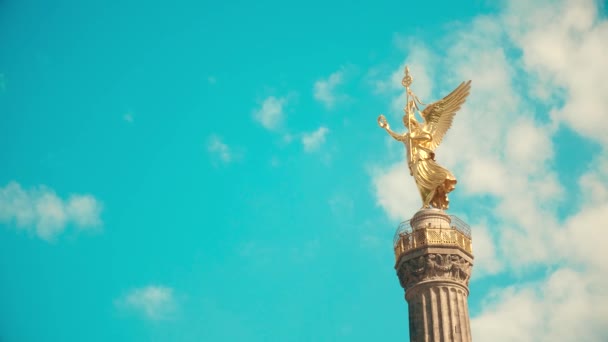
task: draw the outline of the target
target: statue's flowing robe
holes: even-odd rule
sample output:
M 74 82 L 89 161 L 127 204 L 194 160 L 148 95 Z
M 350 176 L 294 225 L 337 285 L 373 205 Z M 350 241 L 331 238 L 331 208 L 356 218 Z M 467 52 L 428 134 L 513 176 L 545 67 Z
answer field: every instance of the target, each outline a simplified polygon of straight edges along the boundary
M 434 159 L 434 153 L 414 145 L 412 152 L 412 159 L 411 170 L 422 199 L 423 205 L 430 205 L 437 208 L 443 209 L 447 209 L 449 205 L 448 193 L 454 190 L 457 181 L 453 174 L 448 170 L 439 165 Z

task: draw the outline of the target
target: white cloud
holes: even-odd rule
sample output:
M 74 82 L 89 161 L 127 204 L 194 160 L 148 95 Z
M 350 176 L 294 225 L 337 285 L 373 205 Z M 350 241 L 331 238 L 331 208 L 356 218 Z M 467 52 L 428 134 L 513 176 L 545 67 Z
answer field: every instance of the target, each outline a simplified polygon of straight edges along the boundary
M 521 49 L 523 53 L 522 61 L 525 69 L 537 77 L 536 89 L 551 89 L 562 90 L 549 95 L 565 95 L 566 103 L 560 108 L 556 108 L 553 114 L 555 119 L 568 125 L 581 134 L 597 140 L 608 145 L 608 135 L 604 133 L 608 124 L 608 116 L 604 113 L 608 105 L 608 97 L 602 95 L 608 93 L 608 64 L 605 57 L 608 53 L 608 21 L 598 15 L 597 2 L 592 0 L 566 1 L 545 1 L 531 3 L 523 1 L 514 1 L 510 3 L 504 18 L 508 34 Z
M 304 133 L 302 136 L 302 143 L 306 152 L 311 152 L 317 150 L 324 144 L 326 139 L 326 135 L 329 133 L 329 129 L 323 126 L 321 126 L 316 130 L 312 132 L 308 133 Z
M 556 248 L 573 261 L 600 270 L 603 274 L 608 274 L 608 263 L 603 261 L 608 259 L 608 249 L 604 247 L 604 242 L 608 240 L 608 230 L 604 228 L 608 211 L 608 153 L 594 159 L 593 167 L 579 178 L 579 190 L 582 198 L 581 207 L 579 211 L 567 219 L 563 224 L 563 231 L 556 235 Z
M 102 208 L 97 200 L 92 195 L 72 195 L 65 204 L 65 210 L 67 214 L 78 228 L 84 228 L 101 225 L 100 215 Z
M 608 187 L 605 185 L 608 184 L 608 155 L 604 153 L 604 154 L 596 158 L 592 162 L 593 168 L 579 178 L 579 184 L 582 193 L 586 195 L 588 203 L 604 203 L 608 202 Z
M 608 284 L 606 277 L 600 277 L 596 275 L 567 268 L 560 268 L 551 274 L 546 280 L 536 283 L 528 283 L 523 286 L 498 289 L 487 299 L 481 314 L 471 320 L 472 333 L 475 340 L 484 341 L 520 341 L 524 342 L 575 341 L 601 341 L 608 333 L 608 297 L 604 289 Z
M 34 232 L 39 237 L 45 240 L 51 240 L 64 231 L 67 225 L 72 224 L 81 229 L 88 229 L 102 225 L 100 216 L 102 209 L 101 203 L 91 195 L 85 195 L 75 194 L 64 200 L 57 196 L 53 190 L 43 186 L 25 191 L 18 182 L 10 182 L 4 187 L 0 189 L 0 223 L 15 223 L 17 227 Z
M 394 220 L 405 220 L 410 218 L 415 212 L 421 208 L 421 200 L 415 184 L 413 180 L 409 175 L 409 171 L 404 161 L 391 166 L 388 170 L 382 170 L 378 169 L 373 172 L 374 178 L 375 195 L 379 205 L 382 206 L 390 218 Z
M 266 129 L 273 130 L 277 129 L 283 123 L 284 117 L 284 108 L 287 103 L 287 98 L 278 98 L 271 96 L 264 100 L 260 108 L 254 111 L 254 118 L 263 125 Z
M 67 219 L 67 217 L 63 201 L 53 193 L 47 192 L 39 195 L 37 199 L 33 203 L 35 212 L 38 214 L 38 221 L 36 225 L 38 235 L 44 239 L 49 239 L 56 235 L 64 229 Z
M 499 272 L 502 266 L 501 261 L 497 258 L 496 251 L 496 244 L 486 226 L 478 224 L 472 227 L 471 228 L 474 233 L 474 250 L 473 250 L 475 257 L 475 271 L 473 274 L 474 279 L 487 274 L 495 274 Z
M 605 275 L 608 271 L 608 250 L 603 246 L 608 237 L 608 231 L 603 229 L 608 206 L 608 174 L 607 155 L 595 159 L 594 168 L 580 177 L 580 191 L 587 196 L 580 210 L 569 218 L 561 225 L 550 224 L 549 230 L 538 227 L 542 234 L 540 237 L 529 235 L 522 238 L 534 240 L 535 248 L 543 244 L 549 249 L 547 264 L 563 264 L 543 281 L 525 284 L 517 288 L 496 289 L 494 295 L 489 296 L 481 313 L 471 321 L 473 333 L 476 340 L 516 341 L 548 341 L 565 340 L 598 341 L 608 334 L 608 279 Z M 531 253 L 535 251 L 518 251 L 513 248 L 510 257 L 519 259 L 526 253 Z M 477 260 L 481 260 L 482 255 L 476 255 Z M 505 325 L 505 320 L 511 324 Z
M 328 109 L 333 107 L 337 100 L 336 90 L 335 88 L 343 82 L 344 72 L 342 69 L 333 73 L 326 79 L 322 79 L 315 82 L 314 87 L 314 98 L 324 104 Z
M 224 162 L 227 163 L 233 160 L 233 156 L 230 147 L 223 142 L 218 136 L 213 135 L 209 138 L 207 146 L 208 152 L 215 154 Z
M 153 285 L 134 289 L 125 296 L 116 301 L 117 306 L 135 311 L 147 318 L 153 320 L 161 320 L 170 318 L 176 307 L 176 304 L 172 288 L 163 286 Z

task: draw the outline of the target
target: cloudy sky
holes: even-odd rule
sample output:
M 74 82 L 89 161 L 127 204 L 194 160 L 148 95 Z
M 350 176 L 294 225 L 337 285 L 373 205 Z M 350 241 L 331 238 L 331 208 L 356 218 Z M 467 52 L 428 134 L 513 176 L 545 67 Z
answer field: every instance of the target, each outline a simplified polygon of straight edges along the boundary
M 406 63 L 414 76 L 413 89 L 424 103 L 437 100 L 465 80 L 472 79 L 472 93 L 437 152 L 437 161 L 451 169 L 459 181 L 448 210 L 471 224 L 476 261 L 469 300 L 473 335 L 476 341 L 601 341 L 608 337 L 608 231 L 605 216 L 608 206 L 608 11 L 601 1 L 500 1 L 434 2 L 376 1 L 372 3 L 312 1 L 297 2 L 15 1 L 0 1 L 0 301 L 0 341 L 375 341 L 408 340 L 407 307 L 393 267 L 392 235 L 399 222 L 410 218 L 419 207 L 419 197 L 405 167 L 403 146 L 389 139 L 375 122 L 381 112 L 398 131 L 404 100 L 400 79 Z

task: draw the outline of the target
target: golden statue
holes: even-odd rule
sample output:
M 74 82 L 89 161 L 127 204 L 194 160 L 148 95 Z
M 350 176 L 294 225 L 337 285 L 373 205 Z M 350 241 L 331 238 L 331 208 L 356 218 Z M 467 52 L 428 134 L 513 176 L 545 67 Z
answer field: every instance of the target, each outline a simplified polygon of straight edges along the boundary
M 406 148 L 409 171 L 414 178 L 422 199 L 422 208 L 428 208 L 433 207 L 441 209 L 448 209 L 449 204 L 448 195 L 455 187 L 457 180 L 451 172 L 436 163 L 434 151 L 441 142 L 445 134 L 450 127 L 456 113 L 461 107 L 469 93 L 471 81 L 463 82 L 453 91 L 441 100 L 427 106 L 424 110 L 420 111 L 418 105 L 425 105 L 413 93 L 410 88 L 413 78 L 409 75 L 409 70 L 406 66 L 402 84 L 406 89 L 407 104 L 404 110 L 403 123 L 409 132 L 399 134 L 392 131 L 383 114 L 378 117 L 378 125 L 383 128 L 395 139 L 404 143 Z M 424 124 L 417 121 L 415 115 L 416 110 L 424 120 Z

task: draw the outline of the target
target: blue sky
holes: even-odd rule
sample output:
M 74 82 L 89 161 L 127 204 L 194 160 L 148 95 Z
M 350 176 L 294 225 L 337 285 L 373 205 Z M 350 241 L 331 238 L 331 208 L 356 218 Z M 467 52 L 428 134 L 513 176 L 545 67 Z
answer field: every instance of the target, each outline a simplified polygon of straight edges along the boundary
M 472 79 L 472 93 L 437 152 L 437 161 L 453 170 L 460 183 L 451 196 L 450 212 L 471 224 L 476 261 L 469 300 L 474 339 L 482 341 L 597 341 L 608 336 L 608 301 L 604 213 L 608 212 L 608 103 L 606 81 L 608 77 L 608 27 L 605 4 L 589 1 L 440 2 L 240 2 L 43 1 L 0 1 L 0 247 L 0 341 L 358 341 L 407 340 L 407 307 L 393 267 L 392 236 L 400 220 L 409 219 L 421 205 L 405 166 L 403 148 L 376 126 L 377 114 L 384 113 L 395 130 L 399 130 L 404 98 L 400 80 L 406 63 L 414 76 L 413 89 L 425 103 L 439 99 L 463 80 Z

